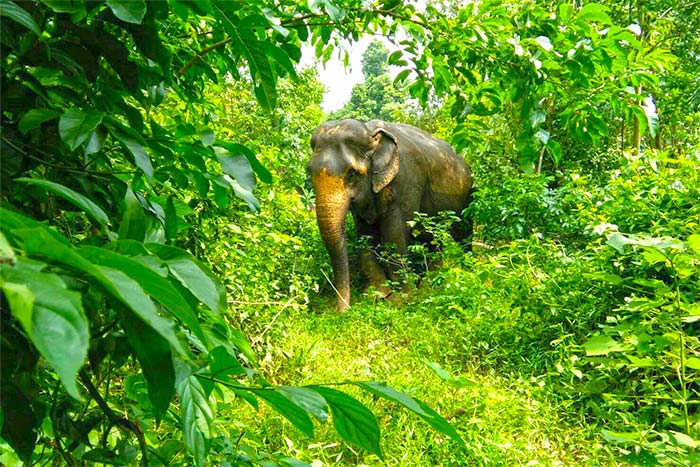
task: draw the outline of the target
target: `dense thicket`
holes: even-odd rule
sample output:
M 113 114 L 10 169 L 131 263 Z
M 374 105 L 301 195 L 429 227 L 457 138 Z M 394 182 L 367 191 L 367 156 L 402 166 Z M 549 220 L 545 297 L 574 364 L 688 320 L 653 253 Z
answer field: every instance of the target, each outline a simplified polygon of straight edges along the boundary
M 332 445 L 320 451 L 325 462 L 378 464 L 382 453 L 391 465 L 522 465 L 533 462 L 692 466 L 699 461 L 700 285 L 700 74 L 697 2 L 575 2 L 539 1 L 428 2 L 424 12 L 398 1 L 65 1 L 18 2 L 0 0 L 2 88 L 0 275 L 2 325 L 0 423 L 2 464 L 140 465 L 304 465 L 320 455 L 307 442 L 329 417 L 341 438 L 371 454 Z M 318 58 L 330 59 L 340 38 L 356 39 L 367 31 L 396 40 L 399 51 L 389 54 L 375 43 L 365 59 L 367 81 L 345 110 L 363 118 L 402 118 L 450 140 L 472 164 L 479 189 L 471 209 L 476 225 L 476 249 L 468 256 L 441 234 L 450 220 L 421 219 L 443 244 L 439 267 L 420 280 L 420 286 L 397 310 L 368 296 L 343 317 L 328 314 L 326 299 L 332 294 L 304 180 L 308 136 L 324 117 L 320 107 L 323 90 L 314 71 L 298 69 L 303 42 L 311 43 Z M 484 395 L 479 378 L 490 380 L 489 391 L 510 375 L 513 391 L 561 408 L 538 452 L 530 443 L 499 439 L 509 426 L 490 427 L 479 414 L 505 410 Z M 407 353 L 406 362 L 424 362 L 450 388 L 447 392 L 414 367 L 401 374 L 401 361 L 380 361 L 381 369 L 354 368 L 359 355 L 381 347 L 386 358 Z M 317 342 L 355 328 L 381 336 L 371 341 L 345 339 L 336 346 L 351 350 L 340 363 L 317 357 Z M 375 409 L 397 442 L 379 443 L 379 425 L 357 388 L 383 401 Z M 379 383 L 358 383 L 341 391 L 320 383 L 350 379 L 395 381 L 406 394 Z M 393 410 L 398 403 L 438 431 L 422 431 Z M 288 433 L 283 422 L 266 413 L 259 401 L 283 415 L 301 434 Z M 550 441 L 564 445 L 584 428 L 577 445 L 545 454 Z M 381 58 L 402 69 L 391 87 Z M 299 345 L 290 350 L 279 347 L 286 336 Z M 443 416 L 419 401 L 430 398 Z M 416 259 L 432 254 L 416 248 Z

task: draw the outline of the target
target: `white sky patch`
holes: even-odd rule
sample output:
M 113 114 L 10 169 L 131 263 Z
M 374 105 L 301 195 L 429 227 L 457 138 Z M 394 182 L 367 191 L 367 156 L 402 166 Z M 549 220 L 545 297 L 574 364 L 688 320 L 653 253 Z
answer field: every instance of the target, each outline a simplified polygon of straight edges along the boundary
M 318 63 L 317 67 L 320 81 L 327 87 L 323 98 L 322 107 L 325 112 L 330 112 L 342 108 L 349 100 L 355 85 L 364 81 L 362 70 L 362 56 L 371 42 L 376 39 L 380 40 L 389 49 L 390 53 L 397 49 L 395 45 L 383 38 L 366 35 L 356 42 L 343 41 L 343 47 L 349 52 L 350 58 L 348 68 L 346 69 L 341 58 L 343 51 L 339 49 L 335 50 L 331 58 L 326 64 Z M 301 66 L 308 66 L 313 65 L 315 58 L 314 48 L 305 44 L 302 49 Z M 393 77 L 399 70 L 393 70 L 397 67 L 390 67 L 390 73 Z
M 335 50 L 330 60 L 326 64 L 318 63 L 317 68 L 320 80 L 327 88 L 323 98 L 322 107 L 325 112 L 330 112 L 341 108 L 350 100 L 352 89 L 355 85 L 364 81 L 362 70 L 362 55 L 373 40 L 379 40 L 386 46 L 390 54 L 399 48 L 386 38 L 367 34 L 356 42 L 342 41 L 343 46 L 350 52 L 349 68 L 345 69 L 339 50 Z M 305 43 L 302 48 L 301 66 L 312 66 L 315 61 L 315 48 Z M 414 4 L 419 11 L 425 11 L 425 0 L 416 0 L 409 3 Z M 394 77 L 402 70 L 398 67 L 390 66 L 389 71 L 390 76 Z

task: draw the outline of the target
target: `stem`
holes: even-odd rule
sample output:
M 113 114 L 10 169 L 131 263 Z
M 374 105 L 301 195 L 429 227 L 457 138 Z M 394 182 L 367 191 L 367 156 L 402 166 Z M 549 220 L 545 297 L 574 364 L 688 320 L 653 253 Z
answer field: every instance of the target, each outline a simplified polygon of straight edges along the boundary
M 138 424 L 116 414 L 102 397 L 88 375 L 85 370 L 80 370 L 80 379 L 92 397 L 100 408 L 108 418 L 110 423 L 123 429 L 131 432 L 137 437 L 142 456 L 141 459 L 141 465 L 144 467 L 148 466 L 148 447 L 145 438 L 144 432 Z
M 690 435 L 690 425 L 688 407 L 688 399 L 686 383 L 685 354 L 685 338 L 682 320 L 681 322 L 679 332 L 680 360 L 680 366 L 678 370 L 678 377 L 681 385 L 682 399 L 682 405 L 685 427 L 685 434 Z M 676 309 L 676 313 L 679 318 L 682 316 L 682 310 L 680 300 L 680 290 L 677 278 L 676 277 L 674 304 Z M 673 267 L 673 262 L 671 262 L 671 266 Z

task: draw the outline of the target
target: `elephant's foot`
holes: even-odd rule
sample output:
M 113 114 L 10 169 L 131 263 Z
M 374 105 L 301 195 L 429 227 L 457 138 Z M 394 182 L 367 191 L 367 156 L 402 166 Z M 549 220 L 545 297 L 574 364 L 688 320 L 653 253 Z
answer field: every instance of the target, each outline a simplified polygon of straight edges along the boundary
M 381 299 L 384 299 L 392 295 L 392 289 L 385 283 L 387 282 L 383 282 L 378 284 L 369 284 L 365 290 L 365 293 L 368 293 Z

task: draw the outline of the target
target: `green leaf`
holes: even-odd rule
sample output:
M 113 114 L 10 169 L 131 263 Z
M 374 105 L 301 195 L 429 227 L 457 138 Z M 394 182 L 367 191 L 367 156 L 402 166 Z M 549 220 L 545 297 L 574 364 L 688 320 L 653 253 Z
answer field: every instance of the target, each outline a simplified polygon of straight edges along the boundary
M 167 239 L 171 241 L 177 237 L 178 227 L 178 218 L 173 199 L 173 196 L 169 196 L 166 202 L 165 211 L 165 219 L 164 226 L 166 240 Z
M 590 279 L 594 280 L 598 280 L 612 284 L 617 285 L 621 284 L 624 280 L 620 276 L 612 274 L 600 272 L 601 273 L 584 273 L 583 276 Z
M 160 334 L 169 341 L 175 350 L 183 356 L 188 354 L 176 336 L 174 330 L 174 323 L 170 320 L 159 316 L 154 304 L 138 283 L 119 270 L 93 264 L 78 253 L 71 245 L 62 243 L 50 234 L 48 229 L 44 227 L 39 228 L 23 229 L 15 231 L 24 241 L 25 250 L 28 255 L 36 256 L 49 259 L 59 263 L 68 268 L 81 271 L 95 279 L 108 293 L 130 309 Z
M 302 387 L 281 386 L 276 389 L 286 397 L 304 410 L 312 415 L 321 422 L 325 422 L 329 416 L 327 403 L 323 397 L 316 392 L 310 389 Z
M 631 445 L 635 444 L 639 441 L 640 437 L 640 433 L 628 433 L 608 431 L 603 429 L 601 433 L 604 439 L 609 442 L 622 445 Z
M 141 169 L 149 180 L 153 177 L 153 167 L 145 148 L 146 143 L 138 132 L 131 128 L 124 125 L 116 119 L 111 117 L 106 119 L 106 125 L 109 130 L 111 135 L 124 146 L 134 159 L 134 164 Z
M 271 58 L 275 60 L 289 75 L 292 79 L 296 80 L 297 76 L 296 69 L 291 59 L 285 50 L 281 48 L 266 44 L 264 48 L 266 55 Z
M 24 134 L 32 130 L 39 128 L 44 122 L 57 118 L 62 114 L 58 111 L 44 108 L 33 109 L 24 114 L 20 120 L 17 128 Z
M 76 13 L 80 11 L 85 9 L 85 0 L 39 0 L 43 3 L 50 7 L 54 11 L 58 13 Z
M 700 253 L 700 234 L 691 234 L 686 241 L 687 245 L 698 253 Z
M 208 353 L 209 365 L 211 372 L 213 378 L 224 378 L 230 375 L 237 376 L 245 374 L 246 371 L 236 357 L 230 353 L 226 347 L 222 345 L 215 348 Z
M 148 386 L 148 394 L 151 402 L 156 412 L 156 418 L 162 418 L 165 414 L 175 392 L 175 375 L 172 362 L 172 356 L 169 343 L 151 328 L 129 311 L 125 311 L 122 316 L 121 323 L 129 343 L 141 367 Z
M 181 407 L 182 429 L 186 446 L 189 454 L 193 456 L 195 466 L 206 466 L 206 459 L 209 449 L 212 427 L 216 409 L 214 398 L 208 397 L 197 377 L 192 372 L 187 363 L 177 359 L 175 363 L 176 379 L 176 388 Z
M 424 403 L 405 394 L 383 383 L 373 382 L 360 382 L 355 384 L 378 397 L 397 403 L 403 406 L 416 414 L 428 423 L 428 424 L 439 432 L 448 436 L 458 443 L 461 448 L 466 450 L 467 446 L 455 428 L 436 412 Z
M 48 191 L 55 194 L 72 203 L 100 225 L 104 227 L 110 224 L 109 219 L 105 212 L 95 203 L 90 199 L 83 195 L 61 184 L 42 179 L 22 178 L 17 178 L 16 181 L 42 187 Z
M 242 155 L 234 155 L 222 148 L 216 147 L 217 157 L 221 165 L 223 172 L 235 178 L 238 183 L 244 188 L 250 192 L 255 188 L 256 182 L 251 166 L 247 158 Z
M 28 29 L 38 36 L 41 36 L 41 31 L 31 15 L 25 10 L 10 0 L 0 0 L 0 17 L 7 17 Z
M 33 294 L 26 284 L 22 283 L 18 283 L 8 282 L 0 277 L 0 288 L 4 294 L 10 308 L 11 313 L 19 322 L 28 334 L 31 334 L 33 326 L 32 322 L 35 298 Z
M 146 224 L 147 220 L 143 207 L 129 185 L 127 187 L 124 200 L 126 208 L 118 232 L 120 239 L 125 239 L 135 240 L 139 242 L 143 242 L 146 234 Z
M 89 246 L 84 246 L 79 248 L 79 253 L 94 264 L 105 266 L 121 271 L 137 283 L 155 300 L 165 307 L 190 331 L 206 346 L 207 340 L 194 310 L 188 305 L 187 301 L 169 281 L 141 263 L 129 257 L 101 248 Z
M 69 109 L 63 113 L 59 121 L 59 133 L 62 140 L 71 150 L 75 150 L 79 146 L 90 136 L 102 121 L 105 113 L 94 110 L 85 111 L 78 109 Z
M 4 234 L 0 233 L 0 264 L 4 264 L 15 265 L 17 258 L 15 253 Z
M 188 252 L 174 247 L 160 244 L 150 243 L 145 247 L 164 261 L 171 273 L 181 284 L 210 309 L 217 313 L 223 312 L 227 306 L 224 288 L 216 277 L 200 262 Z
M 109 6 L 116 17 L 126 22 L 136 24 L 141 24 L 146 13 L 147 8 L 145 0 L 106 0 L 107 5 Z
M 619 233 L 615 232 L 607 239 L 606 244 L 616 249 L 619 253 L 624 254 L 624 246 L 634 242 L 627 237 Z
M 277 99 L 276 82 L 276 77 L 272 68 L 268 57 L 264 51 L 264 45 L 259 42 L 254 32 L 247 29 L 241 28 L 237 18 L 230 14 L 219 6 L 216 7 L 218 16 L 221 18 L 221 22 L 231 38 L 233 39 L 235 45 L 246 59 L 254 85 L 254 92 L 259 103 L 264 109 L 270 111 L 275 108 Z
M 145 322 L 167 340 L 178 353 L 182 355 L 187 355 L 189 354 L 175 334 L 175 327 L 172 321 L 159 315 L 155 306 L 148 295 L 144 291 L 140 284 L 132 279 L 124 273 L 118 270 L 102 266 L 95 266 L 99 272 L 98 279 L 105 288 Z
M 658 131 L 659 123 L 659 117 L 657 112 L 656 105 L 650 97 L 645 97 L 641 106 L 641 107 L 646 117 L 647 125 L 651 137 L 655 137 Z
M 309 388 L 317 392 L 326 400 L 332 415 L 334 426 L 341 437 L 347 441 L 360 447 L 365 450 L 382 458 L 380 443 L 380 431 L 376 418 L 368 408 L 352 397 L 338 390 L 319 386 L 310 386 Z
M 260 208 L 260 201 L 254 196 L 252 192 L 240 185 L 237 180 L 234 179 L 227 175 L 220 175 L 213 179 L 215 183 L 214 187 L 215 195 L 217 191 L 217 186 L 227 188 L 233 191 L 236 196 L 244 201 L 252 211 L 257 213 Z M 225 205 L 219 207 L 225 208 Z
M 587 356 L 599 356 L 606 355 L 613 352 L 622 352 L 631 350 L 633 346 L 623 344 L 615 340 L 611 337 L 607 335 L 597 335 L 589 338 L 583 345 Z
M 550 138 L 545 145 L 556 164 L 558 164 L 561 160 L 563 152 L 560 143 L 555 140 Z
M 76 380 L 79 371 L 86 359 L 89 342 L 89 333 L 88 322 L 83 310 L 80 293 L 69 290 L 59 276 L 55 274 L 41 272 L 27 265 L 26 260 L 20 260 L 14 268 L 3 268 L 2 277 L 16 285 L 9 285 L 6 281 L 2 287 L 7 296 L 12 314 L 16 317 L 37 349 L 55 371 L 69 394 L 76 399 L 81 399 Z
M 694 448 L 700 447 L 700 441 L 696 440 L 684 433 L 670 430 L 671 433 L 675 439 L 675 440 L 678 445 L 687 447 L 691 449 L 696 449 Z
M 605 24 L 612 24 L 612 20 L 608 14 L 609 8 L 603 5 L 594 3 L 588 3 L 580 10 L 577 16 L 578 20 L 588 23 L 593 22 L 599 22 Z
M 458 388 L 472 387 L 476 385 L 474 382 L 458 376 L 455 376 L 443 368 L 442 366 L 435 362 L 431 362 L 426 360 L 422 360 L 425 365 L 437 374 L 441 379 L 445 381 L 452 386 Z
M 685 360 L 685 365 L 688 369 L 689 368 L 697 370 L 700 370 L 700 358 L 696 357 L 690 357 Z
M 645 449 L 641 448 L 642 449 L 636 449 L 631 452 L 623 457 L 624 460 L 631 465 L 642 467 L 654 467 L 663 465 L 658 461 L 655 455 L 651 453 Z
M 215 144 L 226 149 L 230 154 L 237 155 L 241 155 L 245 156 L 254 172 L 261 181 L 269 184 L 273 182 L 272 174 L 259 161 L 253 151 L 244 145 L 217 140 Z
M 297 404 L 293 402 L 287 397 L 276 389 L 256 389 L 250 388 L 249 391 L 265 401 L 268 405 L 293 424 L 296 428 L 309 437 L 313 437 L 314 431 L 313 423 L 306 411 Z

